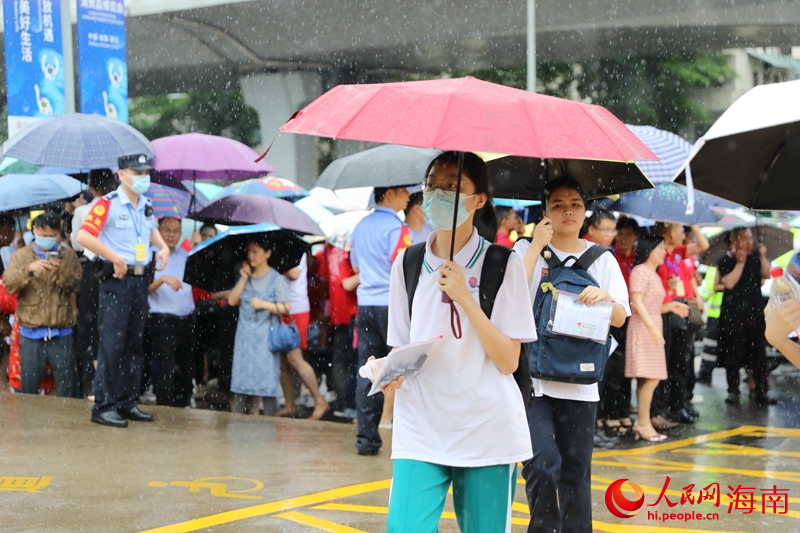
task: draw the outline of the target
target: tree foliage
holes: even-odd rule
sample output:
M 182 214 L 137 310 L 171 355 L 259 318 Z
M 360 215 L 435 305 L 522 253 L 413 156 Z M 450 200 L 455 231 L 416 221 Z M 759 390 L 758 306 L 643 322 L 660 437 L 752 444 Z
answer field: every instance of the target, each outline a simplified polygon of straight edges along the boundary
M 539 92 L 559 97 L 572 98 L 604 106 L 624 122 L 639 125 L 649 125 L 677 133 L 688 125 L 708 122 L 711 118 L 706 111 L 694 103 L 691 98 L 693 92 L 699 89 L 720 87 L 735 75 L 725 55 L 717 53 L 694 53 L 690 54 L 668 54 L 661 56 L 601 59 L 573 62 L 545 62 L 537 64 L 537 84 Z M 484 80 L 524 89 L 526 84 L 526 67 L 514 67 L 473 71 L 468 74 Z
M 233 138 L 253 147 L 260 143 L 259 119 L 255 110 L 245 104 L 241 92 L 237 90 L 210 93 L 188 94 L 174 94 L 131 98 L 129 102 L 130 108 L 130 124 L 150 139 L 191 132 L 203 133 Z

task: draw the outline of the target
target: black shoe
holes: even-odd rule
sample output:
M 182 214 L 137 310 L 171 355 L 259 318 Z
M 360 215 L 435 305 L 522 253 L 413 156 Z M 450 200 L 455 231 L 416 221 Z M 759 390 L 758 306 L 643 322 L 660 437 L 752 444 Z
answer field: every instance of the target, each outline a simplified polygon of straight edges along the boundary
M 689 407 L 685 408 L 685 409 L 689 415 L 695 418 L 695 419 L 699 417 L 700 413 L 696 410 L 692 408 Z
M 671 415 L 671 420 L 677 422 L 687 424 L 692 424 L 695 422 L 695 418 L 689 414 L 685 408 L 678 411 L 674 411 Z
M 139 406 L 135 406 L 129 410 L 123 410 L 121 409 L 117 410 L 118 415 L 124 419 L 133 421 L 150 422 L 154 421 L 153 415 L 142 412 L 138 407 Z
M 128 422 L 117 414 L 115 411 L 108 411 L 100 413 L 92 413 L 91 417 L 91 421 L 99 424 L 114 427 L 119 427 L 123 428 L 128 426 Z
M 610 437 L 605 434 L 602 429 L 598 427 L 595 431 L 593 443 L 593 446 L 597 448 L 608 449 L 612 449 L 618 444 L 619 440 L 615 437 Z
M 735 393 L 729 393 L 725 400 L 726 405 L 727 404 L 734 405 L 738 405 L 740 401 L 740 395 Z
M 381 448 L 370 448 L 372 449 L 357 448 L 358 455 L 363 456 L 373 456 L 378 454 L 380 449 Z
M 701 372 L 697 374 L 696 378 L 696 382 L 702 384 L 707 385 L 711 385 L 712 379 L 710 374 L 705 374 Z
M 758 395 L 753 398 L 756 404 L 761 406 L 776 405 L 778 404 L 778 400 L 765 394 L 761 395 Z

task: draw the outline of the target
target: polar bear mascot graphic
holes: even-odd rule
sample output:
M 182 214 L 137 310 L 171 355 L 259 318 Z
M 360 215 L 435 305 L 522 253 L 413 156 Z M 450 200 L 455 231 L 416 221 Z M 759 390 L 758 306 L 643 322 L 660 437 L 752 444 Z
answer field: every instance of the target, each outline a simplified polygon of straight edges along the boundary
M 106 115 L 109 118 L 117 119 L 126 123 L 128 122 L 128 107 L 127 103 L 128 89 L 127 71 L 125 63 L 120 59 L 112 57 L 107 60 L 106 67 L 108 75 L 108 83 L 107 88 L 103 93 L 104 106 Z
M 34 85 L 37 108 L 36 117 L 47 117 L 66 113 L 66 102 L 64 92 L 64 82 L 63 61 L 62 55 L 54 50 L 45 48 L 39 52 L 39 61 L 42 71 L 42 76 L 38 83 Z

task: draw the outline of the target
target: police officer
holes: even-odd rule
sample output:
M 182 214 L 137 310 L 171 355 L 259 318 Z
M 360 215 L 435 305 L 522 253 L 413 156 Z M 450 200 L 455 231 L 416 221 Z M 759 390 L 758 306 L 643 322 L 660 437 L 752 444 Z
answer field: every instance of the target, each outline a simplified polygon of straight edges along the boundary
M 150 185 L 149 172 L 152 168 L 143 153 L 120 156 L 118 161 L 120 186 L 117 190 L 98 200 L 82 224 L 77 239 L 79 244 L 107 261 L 104 271 L 107 275 L 100 285 L 98 321 L 99 339 L 98 364 L 95 382 L 95 404 L 92 410 L 91 422 L 117 427 L 127 427 L 129 421 L 152 421 L 154 416 L 142 412 L 134 402 L 139 388 L 141 376 L 135 369 L 140 368 L 143 360 L 143 334 L 148 308 L 147 298 L 151 271 L 148 251 L 151 243 L 158 248 L 154 262 L 156 270 L 162 270 L 168 262 L 169 250 L 156 227 L 151 201 L 143 195 Z

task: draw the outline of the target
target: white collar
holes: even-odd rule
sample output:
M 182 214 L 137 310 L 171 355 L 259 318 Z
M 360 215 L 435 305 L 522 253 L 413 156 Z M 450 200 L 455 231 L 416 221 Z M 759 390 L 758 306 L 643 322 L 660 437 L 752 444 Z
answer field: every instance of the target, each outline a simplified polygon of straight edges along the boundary
M 479 234 L 476 228 L 473 227 L 471 237 L 464 247 L 455 255 L 454 260 L 461 268 L 469 268 L 473 267 L 476 261 L 480 256 L 485 248 L 486 242 Z M 438 236 L 438 231 L 433 231 L 428 237 L 426 242 L 425 265 L 427 269 L 431 272 L 439 268 L 447 261 L 433 254 L 431 246 Z

